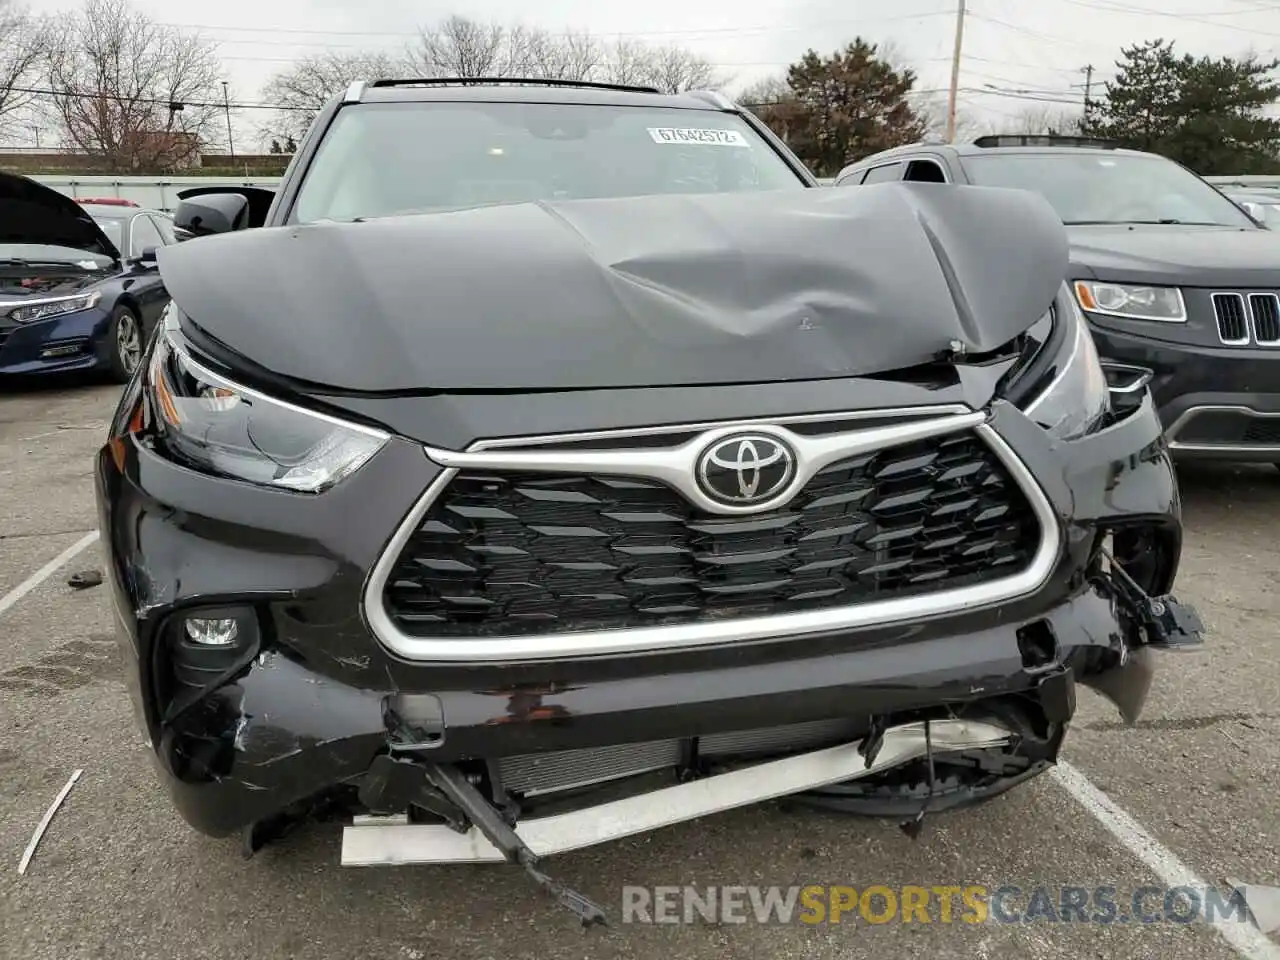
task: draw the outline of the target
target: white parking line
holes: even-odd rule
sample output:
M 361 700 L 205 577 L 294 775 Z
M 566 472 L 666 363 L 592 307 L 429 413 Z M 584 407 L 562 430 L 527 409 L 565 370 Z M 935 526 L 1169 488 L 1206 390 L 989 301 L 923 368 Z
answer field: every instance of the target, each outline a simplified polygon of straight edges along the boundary
M 1170 887 L 1184 886 L 1204 889 L 1209 885 L 1172 852 L 1161 844 L 1124 810 L 1070 763 L 1060 759 L 1051 773 L 1061 786 L 1097 820 L 1126 848 L 1154 872 L 1158 878 Z M 1248 960 L 1280 960 L 1280 947 L 1248 921 L 1220 919 L 1213 925 L 1223 939 L 1242 957 Z
M 24 597 L 99 538 L 99 533 L 95 531 L 84 535 L 80 540 L 67 548 L 0 599 L 0 614 L 5 613 Z

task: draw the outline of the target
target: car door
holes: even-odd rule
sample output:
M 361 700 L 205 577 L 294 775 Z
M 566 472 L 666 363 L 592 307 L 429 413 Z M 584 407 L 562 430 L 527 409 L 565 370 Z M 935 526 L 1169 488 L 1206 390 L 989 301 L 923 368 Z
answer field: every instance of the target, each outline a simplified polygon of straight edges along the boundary
M 147 265 L 135 264 L 133 268 L 133 282 L 130 286 L 130 291 L 139 306 L 144 337 L 149 337 L 169 300 L 168 294 L 158 269 L 154 264 Z M 129 231 L 129 258 L 138 258 L 147 248 L 158 249 L 166 244 L 162 231 L 149 214 L 141 213 L 131 219 Z

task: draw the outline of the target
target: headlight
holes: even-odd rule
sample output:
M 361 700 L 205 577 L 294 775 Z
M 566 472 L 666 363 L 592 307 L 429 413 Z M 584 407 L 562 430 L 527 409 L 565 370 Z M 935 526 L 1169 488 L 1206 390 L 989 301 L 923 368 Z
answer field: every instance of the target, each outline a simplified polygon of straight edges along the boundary
M 147 389 L 157 417 L 158 441 L 170 456 L 199 470 L 267 486 L 317 494 L 333 486 L 365 464 L 389 439 L 387 434 L 292 406 L 228 381 L 189 358 L 163 334 L 157 339 L 148 370 Z
M 1078 280 L 1072 285 L 1080 307 L 1087 311 L 1129 319 L 1180 323 L 1186 321 L 1186 309 L 1180 289 L 1175 287 L 1157 287 Z
M 1068 297 L 1059 297 L 1059 304 L 1065 303 L 1070 309 L 1060 319 L 1069 324 L 1067 342 L 1064 347 L 1062 363 L 1050 385 L 1024 409 L 1027 414 L 1052 434 L 1063 439 L 1072 439 L 1091 432 L 1110 410 L 1110 395 L 1107 380 L 1086 322 L 1073 301 Z
M 86 294 L 45 300 L 35 303 L 16 307 L 8 312 L 8 317 L 18 323 L 26 323 L 89 309 L 97 305 L 101 298 L 99 290 Z

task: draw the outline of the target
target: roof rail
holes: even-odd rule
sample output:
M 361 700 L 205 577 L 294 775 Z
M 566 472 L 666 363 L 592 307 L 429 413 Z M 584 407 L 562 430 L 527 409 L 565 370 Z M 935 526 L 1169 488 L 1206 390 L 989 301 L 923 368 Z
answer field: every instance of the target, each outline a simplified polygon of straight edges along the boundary
M 698 99 L 721 110 L 736 110 L 737 106 L 734 102 L 718 91 L 707 89 L 684 90 L 685 95 Z
M 1117 141 L 1083 136 L 1068 136 L 1033 134 L 994 134 L 978 137 L 973 141 L 973 145 L 982 148 L 1014 147 L 1019 146 L 1048 146 L 1105 149 L 1119 149 Z
M 651 86 L 631 85 L 593 81 L 552 78 L 481 77 L 469 78 L 392 78 L 374 80 L 366 85 L 372 88 L 383 88 L 413 86 L 470 86 L 515 85 L 594 89 L 661 94 L 661 90 Z

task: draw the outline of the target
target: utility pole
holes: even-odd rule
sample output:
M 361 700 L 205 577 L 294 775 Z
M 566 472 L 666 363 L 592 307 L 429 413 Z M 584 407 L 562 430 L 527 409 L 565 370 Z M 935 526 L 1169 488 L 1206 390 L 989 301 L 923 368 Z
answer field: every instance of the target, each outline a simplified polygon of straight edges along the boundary
M 1084 67 L 1082 71 L 1085 75 L 1084 96 L 1085 96 L 1084 103 L 1083 118 L 1085 131 L 1087 132 L 1088 124 L 1090 113 L 1092 80 L 1094 69 L 1093 65 L 1089 64 Z
M 230 155 L 231 162 L 234 163 L 235 156 L 230 108 L 229 104 L 228 81 L 221 81 L 224 93 L 224 103 Z
M 963 39 L 964 22 L 966 11 L 966 0 L 958 0 L 954 48 L 952 64 L 949 95 L 946 138 L 948 143 L 953 143 L 955 139 L 956 124 L 957 99 Z

